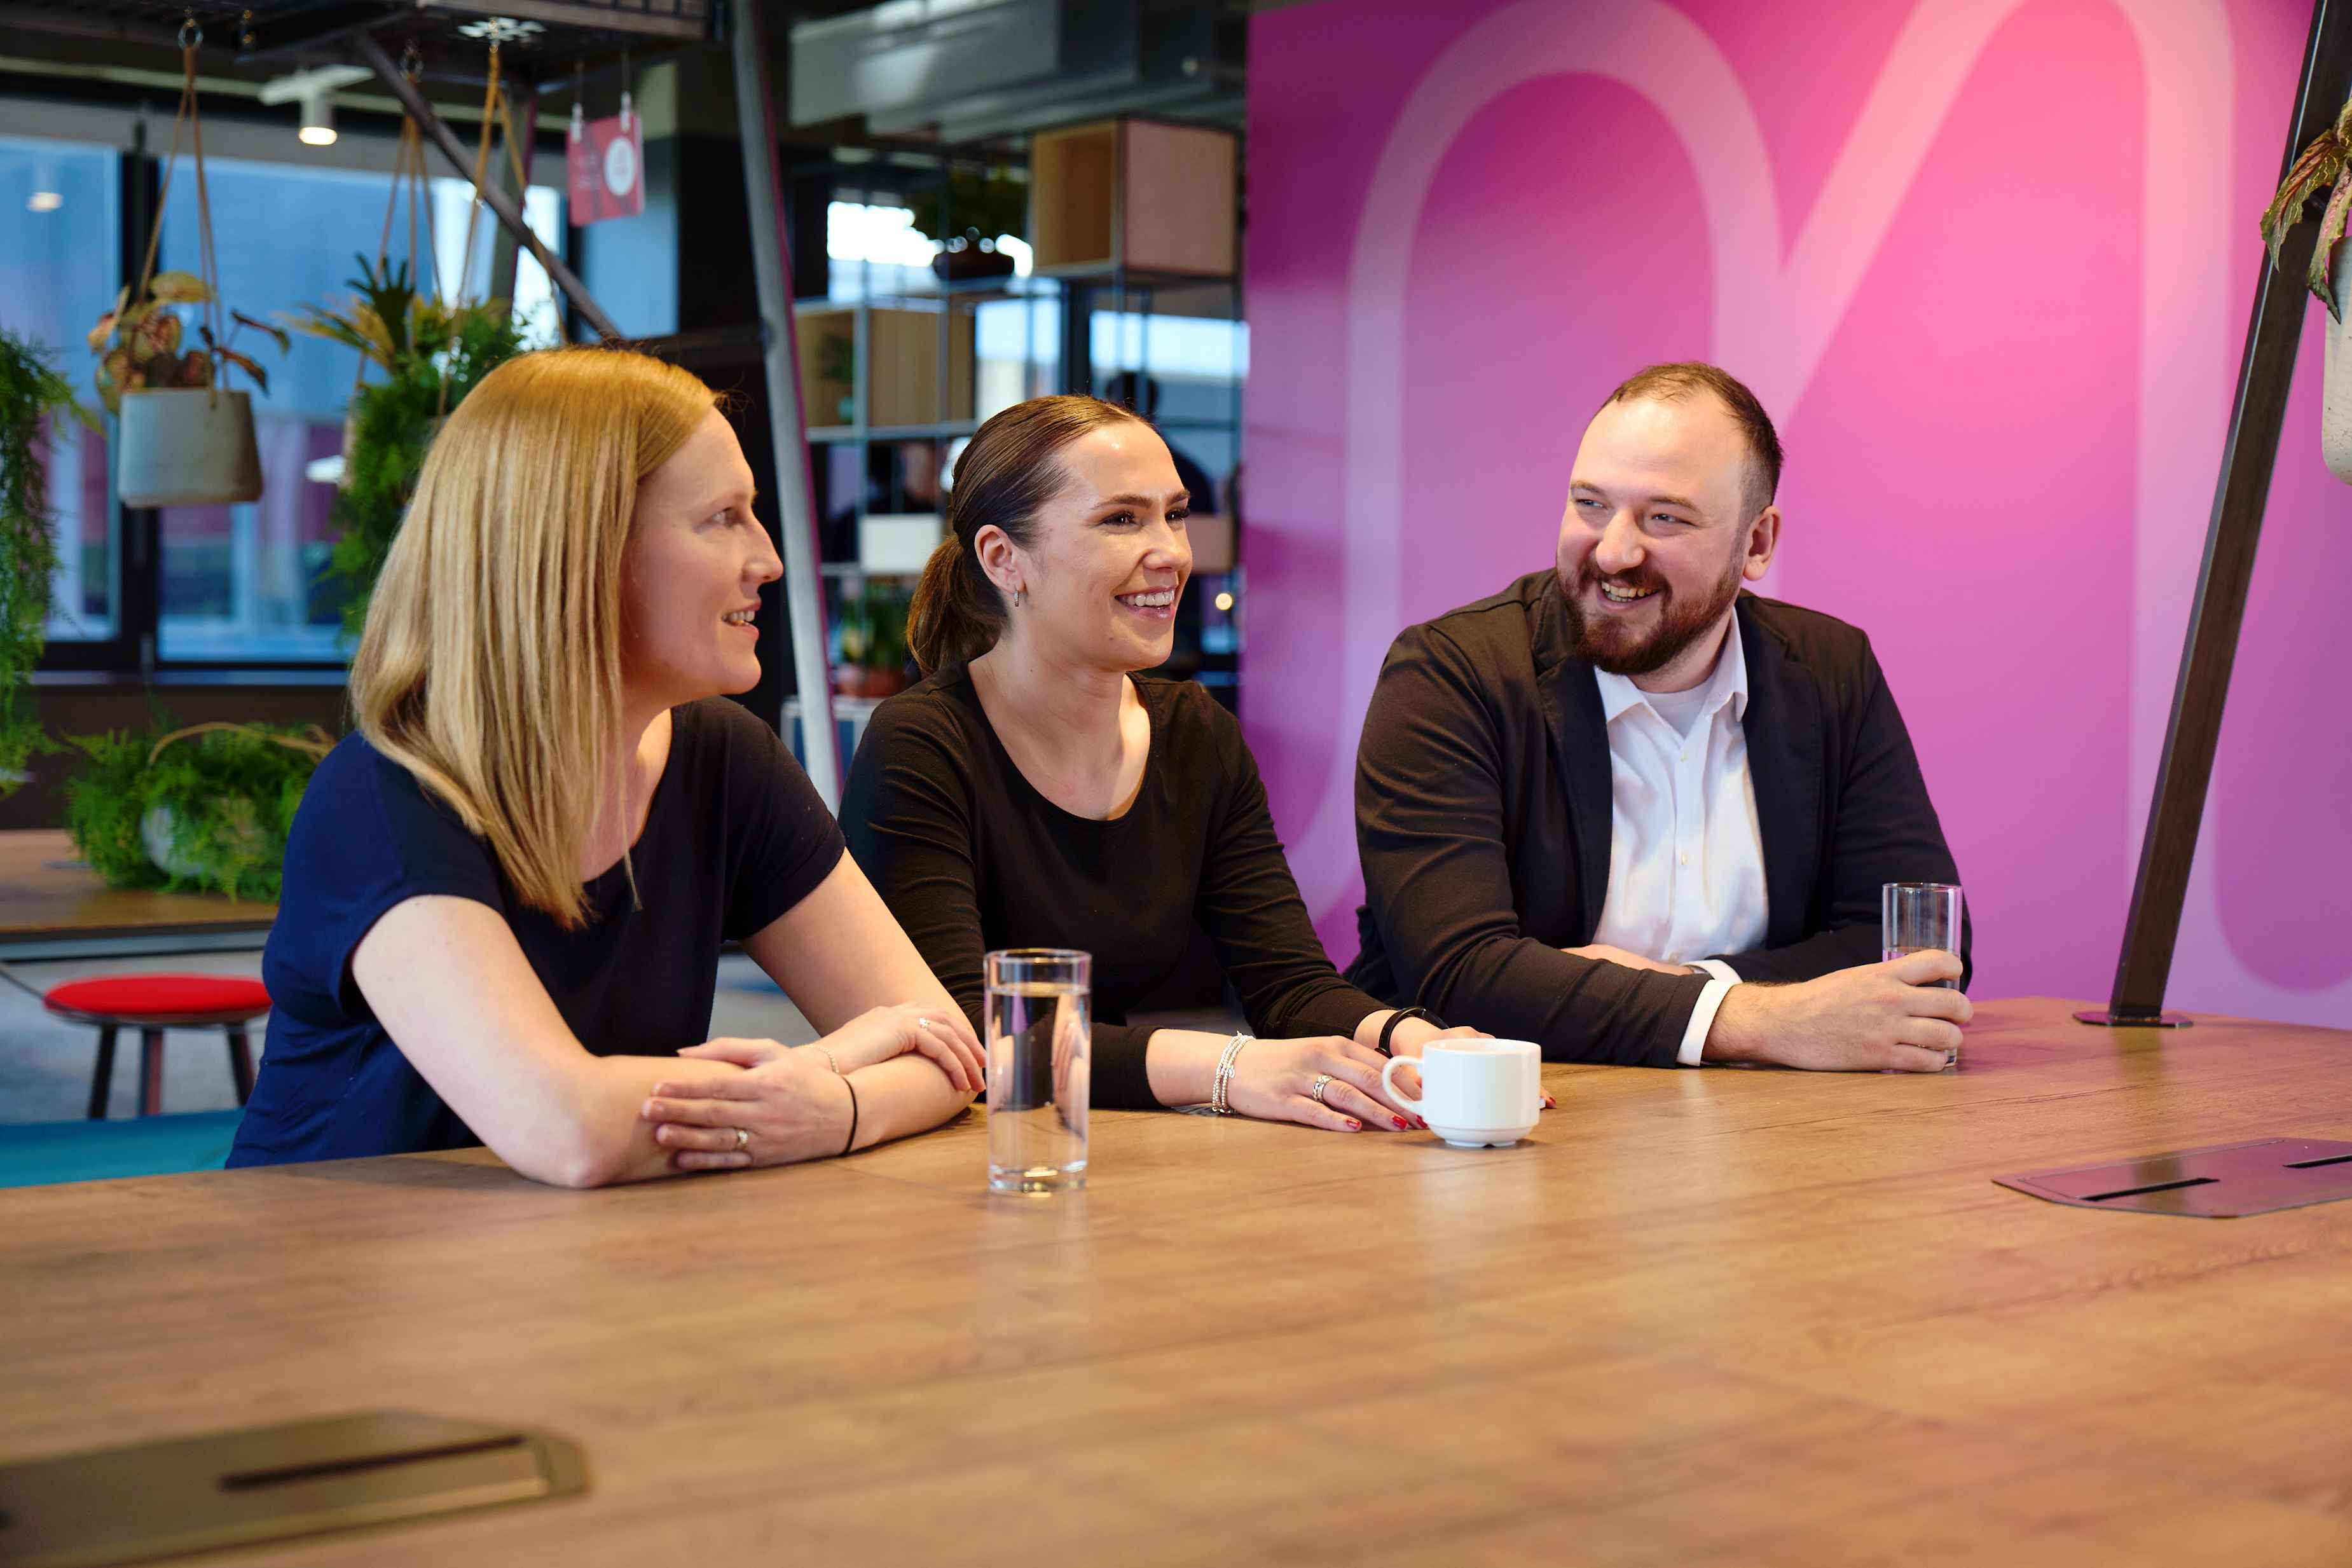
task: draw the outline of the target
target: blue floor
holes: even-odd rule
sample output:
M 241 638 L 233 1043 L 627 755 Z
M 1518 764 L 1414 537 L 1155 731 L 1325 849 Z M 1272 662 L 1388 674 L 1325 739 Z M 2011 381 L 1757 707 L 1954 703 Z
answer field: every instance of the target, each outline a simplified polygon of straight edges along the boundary
M 241 1112 L 232 1110 L 96 1121 L 87 1121 L 0 1124 L 0 1188 L 174 1173 L 220 1168 L 227 1156 Z

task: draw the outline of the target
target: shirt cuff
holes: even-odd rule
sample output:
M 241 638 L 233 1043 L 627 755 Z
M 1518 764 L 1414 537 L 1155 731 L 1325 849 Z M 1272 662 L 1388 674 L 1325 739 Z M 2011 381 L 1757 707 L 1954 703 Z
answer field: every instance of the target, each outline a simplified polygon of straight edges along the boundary
M 1727 979 L 1717 973 L 1706 983 L 1695 1005 L 1677 1052 L 1677 1060 L 1681 1065 L 1694 1067 L 1702 1066 L 1703 1049 L 1714 1019 L 1725 997 L 1737 981 L 1737 976 Z M 1710 971 L 1723 967 L 1714 961 L 1705 961 Z
M 1741 983 L 1742 977 L 1734 971 L 1726 961 L 1717 959 L 1704 959 L 1690 962 L 1689 967 L 1699 970 L 1717 979 L 1733 984 Z

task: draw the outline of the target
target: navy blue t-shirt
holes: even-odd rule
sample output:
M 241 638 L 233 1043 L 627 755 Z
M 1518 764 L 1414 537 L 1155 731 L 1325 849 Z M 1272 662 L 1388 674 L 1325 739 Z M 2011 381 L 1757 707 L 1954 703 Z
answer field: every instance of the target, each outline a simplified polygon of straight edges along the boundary
M 754 934 L 798 903 L 835 868 L 845 847 L 839 827 L 776 734 L 736 703 L 715 698 L 674 709 L 672 747 L 631 857 L 642 907 L 634 907 L 626 871 L 618 864 L 586 885 L 587 923 L 571 931 L 517 897 L 487 846 L 407 772 L 355 734 L 342 741 L 315 772 L 290 829 L 278 914 L 266 947 L 262 974 L 273 1002 L 264 1056 L 227 1165 L 268 1164 L 461 1147 L 480 1142 L 408 1061 L 375 1018 L 350 973 L 352 952 L 376 921 L 404 900 L 434 894 L 470 898 L 500 912 L 571 1030 L 593 1055 L 668 1055 L 707 1038 L 720 943 Z

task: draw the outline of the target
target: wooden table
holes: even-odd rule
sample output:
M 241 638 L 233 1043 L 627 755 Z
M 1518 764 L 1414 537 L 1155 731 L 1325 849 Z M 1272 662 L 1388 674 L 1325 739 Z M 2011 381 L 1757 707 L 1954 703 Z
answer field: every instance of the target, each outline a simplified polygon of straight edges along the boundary
M 79 865 L 79 854 L 66 831 L 12 830 L 0 833 L 0 959 L 43 959 L 236 947 L 258 948 L 275 916 L 275 905 L 214 895 L 108 889 L 95 872 Z
M 978 1120 L 845 1162 L 584 1194 L 532 1187 L 478 1152 L 0 1192 L 0 1459 L 375 1406 L 545 1426 L 582 1444 L 593 1479 L 585 1499 L 247 1553 L 235 1560 L 331 1563 L 2352 1563 L 2352 1204 L 2224 1222 L 2079 1210 L 1998 1188 L 1991 1176 L 2279 1133 L 2352 1134 L 2352 1034 L 2213 1019 L 2184 1033 L 2092 1031 L 2040 1000 L 1982 1005 L 1961 1071 L 1935 1078 L 1550 1068 L 1560 1108 L 1515 1150 L 1455 1152 L 1423 1135 L 1346 1135 L 1171 1115 L 1099 1114 L 1090 1190 L 1065 1200 L 989 1198 Z

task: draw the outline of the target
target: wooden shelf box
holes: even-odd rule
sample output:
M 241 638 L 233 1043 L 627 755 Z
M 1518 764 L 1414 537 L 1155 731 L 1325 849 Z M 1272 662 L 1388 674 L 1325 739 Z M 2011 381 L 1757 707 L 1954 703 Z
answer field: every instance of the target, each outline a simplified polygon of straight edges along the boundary
M 867 428 L 913 426 L 972 418 L 975 368 L 974 326 L 970 312 L 949 312 L 945 317 L 949 347 L 947 398 L 940 400 L 940 355 L 942 313 L 922 309 L 877 308 L 866 310 L 866 408 L 854 406 L 854 373 L 839 374 L 842 364 L 854 364 L 858 311 L 855 306 L 802 310 L 796 319 L 803 418 L 809 427 L 862 425 Z
M 1035 274 L 1069 276 L 1118 270 L 1226 279 L 1237 270 L 1237 143 L 1228 131 L 1136 120 L 1120 120 L 1036 134 L 1032 140 L 1031 234 Z

